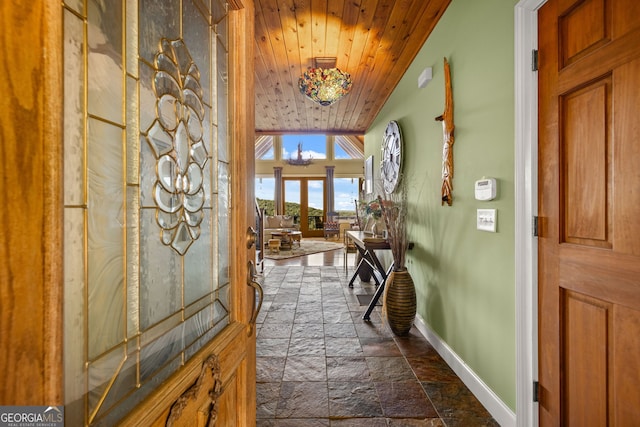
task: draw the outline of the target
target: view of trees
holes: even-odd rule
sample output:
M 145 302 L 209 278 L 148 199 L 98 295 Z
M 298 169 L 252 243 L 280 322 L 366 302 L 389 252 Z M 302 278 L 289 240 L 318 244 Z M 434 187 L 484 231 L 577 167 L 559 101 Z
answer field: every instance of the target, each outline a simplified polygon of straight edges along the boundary
M 269 200 L 257 198 L 256 200 L 260 209 L 264 209 L 267 215 L 272 215 L 275 213 L 274 204 L 274 200 Z M 296 216 L 300 215 L 300 203 L 285 202 L 285 215 Z M 308 217 L 322 217 L 324 214 L 323 210 L 314 208 L 309 208 Z M 355 216 L 355 210 L 350 211 L 338 211 L 338 216 L 351 217 Z

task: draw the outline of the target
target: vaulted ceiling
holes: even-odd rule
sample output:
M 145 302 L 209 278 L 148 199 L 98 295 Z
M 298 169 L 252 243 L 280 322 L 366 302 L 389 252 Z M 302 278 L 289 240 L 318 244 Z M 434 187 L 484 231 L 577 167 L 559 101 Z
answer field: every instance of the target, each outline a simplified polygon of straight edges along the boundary
M 256 74 L 256 133 L 261 134 L 298 133 L 364 134 L 378 113 L 444 12 L 451 0 L 256 0 L 256 50 L 255 54 Z M 298 88 L 298 79 L 303 72 L 314 64 L 314 58 L 334 57 L 338 68 L 352 75 L 353 87 L 349 94 L 331 106 L 321 106 L 302 95 Z

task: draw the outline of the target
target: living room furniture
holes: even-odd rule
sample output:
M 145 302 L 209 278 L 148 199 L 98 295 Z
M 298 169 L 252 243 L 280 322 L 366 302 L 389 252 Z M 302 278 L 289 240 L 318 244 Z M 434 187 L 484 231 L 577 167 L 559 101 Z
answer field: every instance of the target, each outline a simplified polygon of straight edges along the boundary
M 270 253 L 279 253 L 279 251 L 281 240 L 279 239 L 273 239 L 273 238 L 268 240 L 268 247 L 270 251 Z
M 279 250 L 291 250 L 294 242 L 297 242 L 298 246 L 300 245 L 301 237 L 302 233 L 300 231 L 282 230 L 275 231 L 271 231 L 271 240 L 276 240 L 276 239 L 280 241 Z
M 287 215 L 265 215 L 263 221 L 264 231 L 264 235 L 268 236 L 271 231 L 276 231 L 286 229 L 294 230 L 295 231 L 299 231 L 299 224 L 295 224 L 294 217 Z
M 356 231 L 360 230 L 358 223 L 350 223 L 352 224 L 345 223 L 341 223 L 341 231 L 343 238 L 344 246 L 345 248 L 343 261 L 345 273 L 347 272 L 348 268 L 348 252 L 357 252 L 354 244 L 349 237 L 347 233 L 348 230 Z
M 290 233 L 291 243 L 292 241 L 292 246 L 297 243 L 297 246 L 300 247 L 301 241 L 302 233 L 298 231 L 295 231 Z
M 327 219 L 323 226 L 324 234 L 324 238 L 327 239 L 331 236 L 337 236 L 339 239 L 340 233 L 340 225 L 338 221 L 338 214 L 335 212 L 329 212 L 327 215 Z

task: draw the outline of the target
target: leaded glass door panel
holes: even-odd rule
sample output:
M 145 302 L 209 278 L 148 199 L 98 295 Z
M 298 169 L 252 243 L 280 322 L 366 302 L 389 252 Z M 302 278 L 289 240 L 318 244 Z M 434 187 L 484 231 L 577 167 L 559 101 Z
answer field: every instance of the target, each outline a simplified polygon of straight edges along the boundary
M 121 422 L 147 426 L 168 420 L 195 425 L 195 416 L 224 418 L 224 426 L 252 422 L 255 335 L 248 326 L 253 296 L 246 284 L 249 250 L 235 250 L 234 239 L 245 239 L 242 230 L 250 223 L 246 200 L 253 200 L 242 182 L 253 182 L 253 171 L 240 166 L 252 158 L 244 147 L 253 107 L 245 100 L 252 89 L 241 79 L 251 60 L 235 55 L 233 47 L 248 45 L 251 38 L 243 28 L 252 28 L 253 12 L 246 9 L 233 10 L 221 0 L 126 1 L 105 3 L 96 0 L 68 1 L 64 4 L 65 112 L 65 416 L 68 425 L 112 425 Z M 198 410 L 174 403 L 200 378 L 209 388 L 197 399 Z

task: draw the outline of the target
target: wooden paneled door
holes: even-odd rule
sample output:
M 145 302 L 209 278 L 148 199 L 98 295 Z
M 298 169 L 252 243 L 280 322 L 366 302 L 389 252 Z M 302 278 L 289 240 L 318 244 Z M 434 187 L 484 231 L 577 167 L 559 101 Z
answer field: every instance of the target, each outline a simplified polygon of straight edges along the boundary
M 539 346 L 540 426 L 623 426 L 640 425 L 640 3 L 636 0 L 550 0 L 539 10 L 539 236 Z

